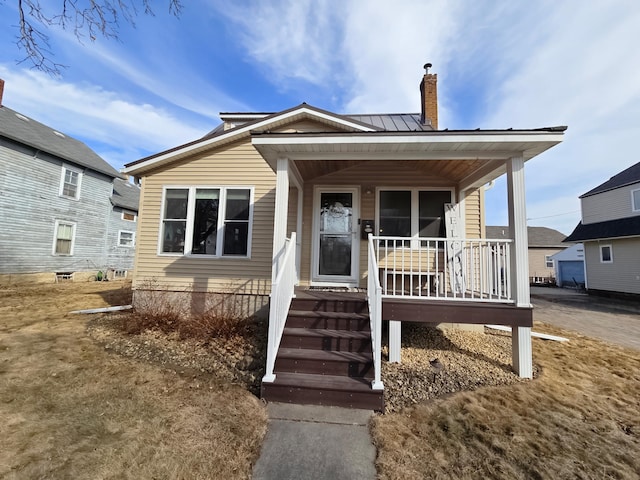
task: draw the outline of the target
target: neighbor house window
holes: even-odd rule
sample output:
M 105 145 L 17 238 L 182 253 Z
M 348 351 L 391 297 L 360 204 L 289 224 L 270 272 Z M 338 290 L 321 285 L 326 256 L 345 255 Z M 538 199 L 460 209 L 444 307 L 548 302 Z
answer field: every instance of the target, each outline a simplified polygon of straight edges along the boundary
M 82 174 L 80 170 L 64 165 L 63 164 L 60 188 L 60 195 L 66 197 L 75 199 L 79 198 Z
M 380 190 L 379 195 L 379 234 L 383 236 L 418 237 L 445 237 L 444 205 L 451 202 L 451 190 L 426 190 L 412 189 L 410 190 Z
M 135 234 L 134 232 L 126 231 L 119 231 L 118 240 L 118 245 L 124 247 L 132 247 L 134 246 Z
M 612 246 L 610 245 L 600 245 L 600 257 L 601 263 L 613 263 Z
M 122 212 L 122 217 L 121 215 L 122 220 L 131 221 L 136 221 L 136 217 L 137 217 L 135 213 L 130 211 L 124 210 Z
M 70 222 L 56 221 L 55 226 L 55 230 L 53 252 L 56 255 L 73 255 L 73 250 L 76 224 Z
M 636 189 L 631 192 L 632 196 L 632 208 L 634 212 L 640 212 L 640 189 Z
M 545 255 L 545 264 L 547 268 L 553 268 L 553 260 L 551 259 L 551 255 Z
M 165 189 L 162 228 L 161 253 L 177 253 L 193 255 L 228 256 L 248 257 L 250 252 L 250 238 L 252 207 L 252 192 L 251 188 L 227 187 L 177 187 Z

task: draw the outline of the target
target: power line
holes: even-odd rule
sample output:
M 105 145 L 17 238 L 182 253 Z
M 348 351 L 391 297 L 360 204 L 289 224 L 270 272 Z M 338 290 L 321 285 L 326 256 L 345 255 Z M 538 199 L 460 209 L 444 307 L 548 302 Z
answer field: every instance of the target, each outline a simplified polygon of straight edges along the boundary
M 533 220 L 549 218 L 566 215 L 578 213 L 581 211 L 577 210 L 575 211 L 568 212 L 552 215 L 540 217 L 530 218 L 525 219 L 528 220 L 526 221 Z

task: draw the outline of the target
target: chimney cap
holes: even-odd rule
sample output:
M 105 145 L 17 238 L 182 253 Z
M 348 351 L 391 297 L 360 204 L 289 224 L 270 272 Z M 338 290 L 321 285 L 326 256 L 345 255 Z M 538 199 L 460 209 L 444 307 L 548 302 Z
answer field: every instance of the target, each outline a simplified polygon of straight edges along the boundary
M 429 68 L 433 67 L 431 63 L 426 63 L 423 68 L 424 68 L 427 75 L 429 72 Z

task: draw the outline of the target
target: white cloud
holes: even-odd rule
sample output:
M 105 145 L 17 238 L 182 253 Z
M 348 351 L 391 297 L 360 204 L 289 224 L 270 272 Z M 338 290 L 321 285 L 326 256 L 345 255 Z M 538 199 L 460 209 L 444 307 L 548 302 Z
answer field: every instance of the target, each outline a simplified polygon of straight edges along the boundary
M 126 161 L 132 161 L 143 155 L 170 147 L 198 138 L 204 134 L 209 126 L 197 125 L 176 117 L 171 113 L 148 104 L 131 103 L 123 100 L 115 93 L 94 85 L 78 85 L 54 79 L 41 73 L 27 70 L 12 70 L 0 64 L 0 77 L 6 80 L 3 104 L 54 128 L 84 141 L 96 150 L 108 148 L 114 157 L 104 157 L 118 168 L 123 161 L 122 156 L 114 153 L 118 151 L 137 154 Z M 100 147 L 101 143 L 111 147 Z M 116 156 L 120 157 L 117 161 L 113 160 Z

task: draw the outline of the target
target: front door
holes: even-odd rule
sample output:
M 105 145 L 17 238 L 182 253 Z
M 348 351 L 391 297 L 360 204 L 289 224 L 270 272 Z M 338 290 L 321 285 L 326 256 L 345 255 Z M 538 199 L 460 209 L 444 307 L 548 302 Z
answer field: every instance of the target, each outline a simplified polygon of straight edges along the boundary
M 318 187 L 315 191 L 314 199 L 313 248 L 312 283 L 316 285 L 358 286 L 358 248 L 357 233 L 359 216 L 358 211 L 358 190 L 354 188 L 332 188 Z

